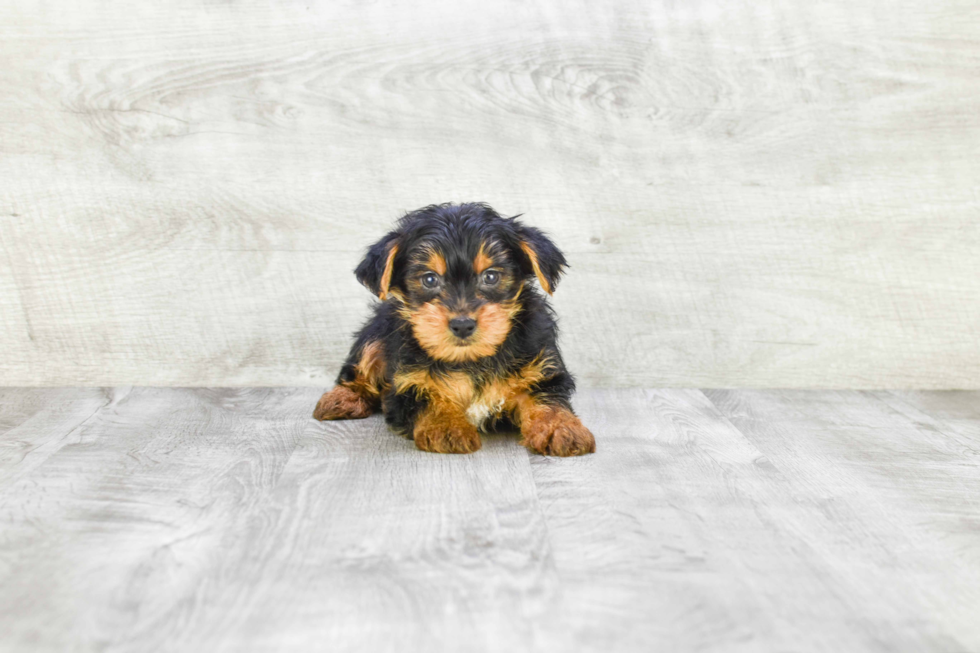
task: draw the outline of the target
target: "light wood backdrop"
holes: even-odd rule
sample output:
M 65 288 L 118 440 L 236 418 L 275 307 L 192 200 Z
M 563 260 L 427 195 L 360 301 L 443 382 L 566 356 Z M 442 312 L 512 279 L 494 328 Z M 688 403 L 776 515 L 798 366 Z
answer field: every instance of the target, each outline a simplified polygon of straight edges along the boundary
M 342 2 L 176 0 L 160 3 L 6 0 L 0 7 L 0 358 L 3 384 L 325 385 L 333 376 L 371 299 L 351 274 L 362 250 L 405 210 L 440 201 L 482 200 L 548 230 L 568 254 L 573 270 L 556 295 L 567 359 L 585 385 L 900 387 L 980 387 L 980 11 L 976 0 L 738 1 Z

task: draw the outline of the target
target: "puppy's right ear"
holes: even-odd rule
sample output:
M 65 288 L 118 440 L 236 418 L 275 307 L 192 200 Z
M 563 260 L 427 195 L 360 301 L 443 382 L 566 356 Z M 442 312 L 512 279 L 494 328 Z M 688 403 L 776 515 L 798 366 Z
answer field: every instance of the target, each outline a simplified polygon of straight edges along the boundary
M 399 232 L 391 232 L 369 248 L 364 258 L 354 271 L 358 281 L 369 289 L 383 301 L 387 298 L 392 280 L 395 258 L 398 252 Z

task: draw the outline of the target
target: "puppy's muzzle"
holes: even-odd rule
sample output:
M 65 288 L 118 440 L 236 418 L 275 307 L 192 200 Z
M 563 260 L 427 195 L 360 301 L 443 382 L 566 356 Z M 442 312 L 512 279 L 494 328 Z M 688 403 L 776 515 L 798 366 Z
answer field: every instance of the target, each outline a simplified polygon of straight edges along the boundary
M 476 330 L 476 322 L 474 319 L 466 317 L 458 317 L 450 320 L 449 325 L 450 329 L 454 335 L 461 339 L 466 339 Z

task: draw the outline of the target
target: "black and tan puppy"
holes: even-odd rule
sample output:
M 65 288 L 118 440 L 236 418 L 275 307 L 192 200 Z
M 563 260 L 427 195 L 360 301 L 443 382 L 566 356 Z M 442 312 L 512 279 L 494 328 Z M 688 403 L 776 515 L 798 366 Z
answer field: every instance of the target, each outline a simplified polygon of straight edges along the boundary
M 383 300 L 358 335 L 333 389 L 320 398 L 313 417 L 324 420 L 364 418 L 381 409 L 390 428 L 413 439 L 418 448 L 429 452 L 469 453 L 481 448 L 480 431 L 519 428 L 524 446 L 540 454 L 568 456 L 594 452 L 594 437 L 573 412 L 569 401 L 576 384 L 564 366 L 556 341 L 556 324 L 552 309 L 533 285 L 533 277 L 549 295 L 555 288 L 566 264 L 564 256 L 542 232 L 513 218 L 503 218 L 485 204 L 432 205 L 403 216 L 395 229 L 371 247 L 356 270 L 357 279 Z

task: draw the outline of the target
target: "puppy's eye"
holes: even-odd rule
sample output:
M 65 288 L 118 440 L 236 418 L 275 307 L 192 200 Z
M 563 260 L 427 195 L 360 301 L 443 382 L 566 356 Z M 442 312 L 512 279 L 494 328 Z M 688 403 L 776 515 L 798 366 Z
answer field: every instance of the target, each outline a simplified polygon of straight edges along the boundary
M 485 285 L 492 286 L 498 283 L 500 276 L 499 272 L 493 270 L 489 270 L 483 273 L 483 282 Z
M 421 281 L 423 286 L 430 289 L 436 288 L 439 284 L 440 278 L 435 274 L 430 272 L 423 275 Z

